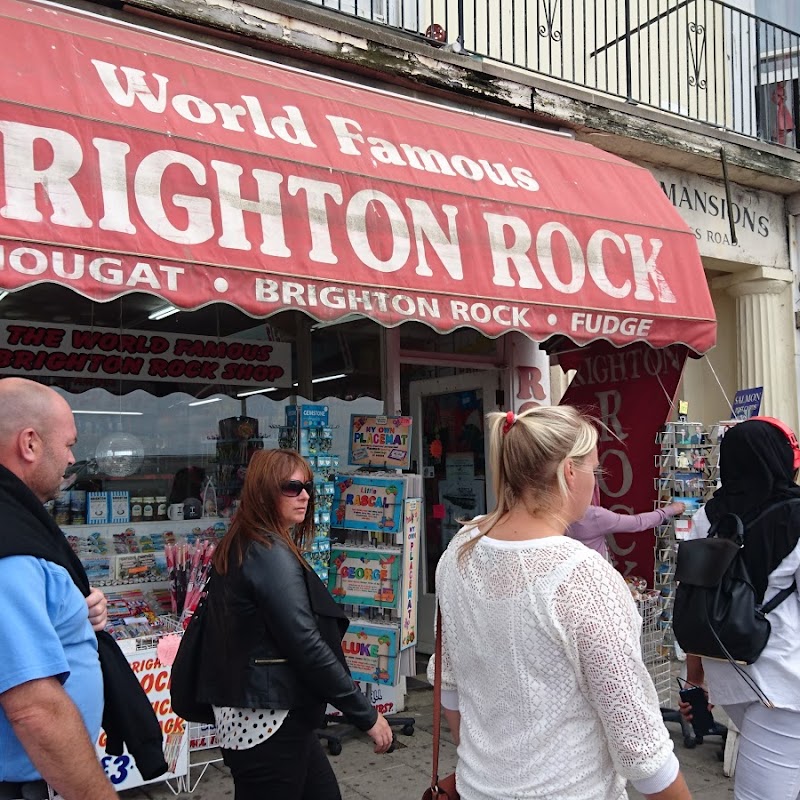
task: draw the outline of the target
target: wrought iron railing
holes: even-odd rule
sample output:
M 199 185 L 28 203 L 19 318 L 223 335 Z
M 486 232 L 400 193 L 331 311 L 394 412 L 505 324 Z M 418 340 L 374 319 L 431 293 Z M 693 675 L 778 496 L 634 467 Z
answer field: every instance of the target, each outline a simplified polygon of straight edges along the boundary
M 423 36 L 432 46 L 445 47 L 598 91 L 634 103 L 656 108 L 796 150 L 800 147 L 796 126 L 800 123 L 800 34 L 717 0 L 305 0 L 326 7 Z

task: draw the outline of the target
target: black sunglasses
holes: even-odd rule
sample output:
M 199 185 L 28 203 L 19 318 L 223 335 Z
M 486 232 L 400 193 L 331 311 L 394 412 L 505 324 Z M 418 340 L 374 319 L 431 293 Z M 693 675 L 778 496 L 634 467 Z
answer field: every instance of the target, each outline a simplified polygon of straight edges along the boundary
M 314 484 L 311 480 L 304 482 L 297 480 L 291 480 L 281 484 L 281 491 L 284 496 L 289 497 L 298 497 L 304 489 L 309 496 L 312 497 L 314 492 Z

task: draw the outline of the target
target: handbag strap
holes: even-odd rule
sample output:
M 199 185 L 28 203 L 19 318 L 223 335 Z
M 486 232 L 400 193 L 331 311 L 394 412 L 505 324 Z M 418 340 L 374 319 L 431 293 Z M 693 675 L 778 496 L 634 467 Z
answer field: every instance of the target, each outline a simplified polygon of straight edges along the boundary
M 442 639 L 442 623 L 441 610 L 437 602 L 435 649 L 434 692 L 433 719 L 433 752 L 432 765 L 431 788 L 434 797 L 437 797 L 439 776 L 438 771 L 441 725 L 441 681 Z
M 775 610 L 779 605 L 796 591 L 797 587 L 796 581 L 793 581 L 792 585 L 778 592 L 772 599 L 761 606 L 762 613 L 766 614 Z M 782 500 L 772 504 L 762 511 L 751 521 L 747 523 L 746 527 L 749 527 L 779 508 L 800 503 L 800 498 L 791 498 Z
M 796 581 L 793 581 L 792 585 L 780 591 L 768 602 L 761 606 L 762 613 L 766 614 L 775 610 L 779 605 L 796 591 L 797 587 Z
M 758 513 L 758 515 L 751 520 L 745 522 L 745 529 L 748 528 L 761 520 L 779 508 L 790 505 L 794 505 L 800 502 L 800 498 L 795 497 L 795 498 L 782 499 L 770 505 Z

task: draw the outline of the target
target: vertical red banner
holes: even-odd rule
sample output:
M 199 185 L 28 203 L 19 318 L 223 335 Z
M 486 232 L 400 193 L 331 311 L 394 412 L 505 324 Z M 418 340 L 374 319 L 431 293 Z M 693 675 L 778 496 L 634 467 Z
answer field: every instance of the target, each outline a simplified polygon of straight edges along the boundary
M 603 507 L 622 513 L 640 513 L 652 510 L 657 496 L 655 481 L 659 473 L 657 460 L 660 450 L 657 433 L 668 419 L 688 352 L 681 344 L 657 350 L 641 343 L 619 349 L 606 342 L 597 342 L 580 349 L 559 355 L 559 362 L 563 369 L 577 371 L 561 403 L 576 406 L 598 418 L 603 423 L 598 446 L 602 474 L 598 482 Z M 654 533 L 619 534 L 610 537 L 609 546 L 614 564 L 623 575 L 641 575 L 652 586 L 654 575 Z

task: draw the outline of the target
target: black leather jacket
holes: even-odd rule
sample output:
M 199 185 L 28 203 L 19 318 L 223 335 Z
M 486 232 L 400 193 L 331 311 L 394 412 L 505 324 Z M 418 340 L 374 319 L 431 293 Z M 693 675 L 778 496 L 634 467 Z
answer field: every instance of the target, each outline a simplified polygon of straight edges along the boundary
M 317 726 L 322 723 L 326 703 L 333 705 L 360 729 L 367 730 L 376 723 L 377 713 L 355 684 L 348 670 L 341 647 L 341 640 L 348 626 L 347 618 L 313 571 L 304 568 L 283 540 L 273 535 L 271 547 L 256 543 L 249 544 L 241 566 L 231 562 L 226 575 L 214 574 L 210 585 L 203 649 L 198 678 L 198 700 L 225 707 L 246 708 L 302 709 Z

